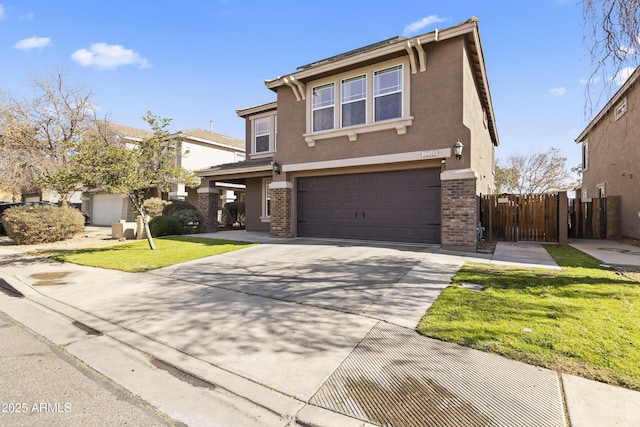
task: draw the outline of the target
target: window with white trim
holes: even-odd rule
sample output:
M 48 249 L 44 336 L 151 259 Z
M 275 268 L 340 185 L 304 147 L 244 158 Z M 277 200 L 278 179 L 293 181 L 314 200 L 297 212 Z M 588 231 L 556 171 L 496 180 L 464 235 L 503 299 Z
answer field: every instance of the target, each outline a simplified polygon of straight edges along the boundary
M 271 191 L 269 187 L 272 182 L 272 179 L 263 179 L 262 184 L 262 214 L 260 218 L 262 222 L 270 222 L 271 204 Z
M 406 61 L 394 59 L 307 83 L 307 127 L 304 136 L 307 143 L 312 147 L 316 140 L 345 136 L 351 141 L 356 141 L 359 134 L 384 130 L 393 129 L 400 135 L 406 133 L 407 127 L 411 126 L 414 118 L 410 116 L 410 68 Z
M 605 198 L 606 196 L 605 187 L 605 183 L 601 183 L 596 186 L 596 197 L 601 198 Z
M 252 138 L 251 157 L 267 157 L 271 155 L 276 151 L 277 141 L 277 116 L 272 113 L 251 118 L 252 134 Z
M 363 75 L 341 80 L 341 105 L 342 127 L 346 127 L 366 123 L 366 75 Z
M 270 118 L 267 117 L 254 120 L 254 131 L 255 139 L 254 152 L 257 153 L 268 152 L 270 147 Z
M 375 122 L 402 117 L 402 66 L 398 65 L 390 68 L 374 72 L 374 96 L 375 114 Z
M 334 128 L 334 113 L 335 97 L 334 82 L 313 88 L 312 97 L 313 113 L 313 131 L 315 132 Z
M 584 171 L 588 170 L 589 166 L 588 145 L 588 141 L 584 141 L 582 147 L 582 170 Z
M 626 113 L 627 109 L 627 99 L 625 96 L 618 104 L 615 109 L 615 120 L 617 120 L 623 116 Z

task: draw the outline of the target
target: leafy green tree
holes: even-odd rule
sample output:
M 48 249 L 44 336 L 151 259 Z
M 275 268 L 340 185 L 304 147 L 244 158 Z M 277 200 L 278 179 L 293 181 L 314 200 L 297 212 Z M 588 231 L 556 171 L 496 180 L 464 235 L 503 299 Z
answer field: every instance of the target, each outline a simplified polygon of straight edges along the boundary
M 149 190 L 155 188 L 162 192 L 169 192 L 174 185 L 181 184 L 193 186 L 199 185 L 199 176 L 176 165 L 177 154 L 181 151 L 180 141 L 171 137 L 168 130 L 172 119 L 157 117 L 149 111 L 142 119 L 149 125 L 153 133 L 151 137 L 143 140 L 132 148 L 110 145 L 103 138 L 95 137 L 84 142 L 80 147 L 79 153 L 73 159 L 74 169 L 79 175 L 86 188 L 96 189 L 114 194 L 126 194 L 137 212 L 141 215 L 150 248 L 156 249 L 149 227 L 149 220 L 144 203 L 150 196 Z

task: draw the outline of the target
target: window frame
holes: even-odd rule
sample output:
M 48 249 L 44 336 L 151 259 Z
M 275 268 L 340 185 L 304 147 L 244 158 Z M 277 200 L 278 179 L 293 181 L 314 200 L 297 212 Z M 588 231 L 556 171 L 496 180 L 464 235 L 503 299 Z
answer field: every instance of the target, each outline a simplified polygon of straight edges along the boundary
M 402 65 L 398 65 L 374 71 L 372 74 L 373 78 L 373 91 L 372 95 L 373 101 L 373 121 L 377 123 L 383 121 L 396 119 L 403 116 L 403 105 L 402 98 L 404 94 L 403 91 L 403 74 Z M 399 117 L 393 117 L 385 119 L 377 119 L 378 115 L 378 105 L 377 100 L 386 97 L 400 93 L 400 113 Z M 392 70 L 399 71 L 399 89 L 385 91 L 385 89 L 378 89 L 377 84 L 376 77 L 380 76 L 384 73 L 390 72 Z M 380 93 L 375 93 L 380 90 L 384 92 Z
M 368 92 L 367 87 L 368 81 L 366 72 L 362 74 L 351 77 L 340 79 L 340 122 L 341 128 L 351 127 L 352 126 L 363 125 L 367 123 L 368 97 Z M 349 105 L 354 104 L 360 102 L 364 102 L 365 107 L 364 110 L 364 123 L 357 123 L 344 126 L 345 114 L 344 109 L 345 105 Z M 351 81 L 355 81 L 357 79 L 364 79 L 364 91 L 363 96 L 355 99 L 351 99 L 345 100 L 345 82 Z
M 588 171 L 589 169 L 589 154 L 588 150 L 589 146 L 589 142 L 585 140 L 582 145 L 582 171 Z
M 615 121 L 619 120 L 627 111 L 628 110 L 627 97 L 623 97 L 617 104 L 614 111 Z
M 270 222 L 271 214 L 270 216 L 271 198 L 270 189 L 269 187 L 274 180 L 271 178 L 263 178 L 262 180 L 261 201 L 262 199 L 261 206 L 261 214 L 260 218 L 261 222 Z
M 336 121 L 336 86 L 335 82 L 331 82 L 320 85 L 312 87 L 312 99 L 311 103 L 312 107 L 312 130 L 315 132 L 322 132 L 320 131 L 335 129 Z M 329 110 L 330 108 L 332 113 L 329 117 L 331 117 L 331 128 L 315 130 L 315 113 L 321 111 Z M 317 107 L 315 105 L 315 100 L 318 99 L 315 95 L 316 91 L 323 90 L 330 87 L 331 89 L 331 104 L 324 104 Z
M 398 135 L 405 134 L 407 127 L 412 125 L 414 119 L 410 114 L 410 68 L 407 58 L 397 58 L 316 80 L 307 83 L 307 119 L 305 139 L 309 146 L 314 146 L 317 140 L 346 136 L 351 141 L 356 141 L 359 134 L 390 129 L 396 129 Z M 375 121 L 374 74 L 396 67 L 400 68 L 401 91 L 395 93 L 401 93 L 401 116 L 397 118 Z M 342 126 L 343 120 L 342 83 L 347 80 L 365 75 L 365 123 L 346 126 Z M 334 82 L 334 108 L 334 128 L 318 131 L 313 131 L 313 94 L 316 89 Z M 335 108 L 338 101 L 341 108 Z
M 273 112 L 269 112 L 250 117 L 251 129 L 251 151 L 249 154 L 249 158 L 259 158 L 272 157 L 277 150 L 277 113 Z M 268 136 L 269 134 L 269 147 L 267 151 L 256 151 L 257 147 L 257 137 L 265 134 L 257 135 L 256 130 L 257 121 L 269 119 Z

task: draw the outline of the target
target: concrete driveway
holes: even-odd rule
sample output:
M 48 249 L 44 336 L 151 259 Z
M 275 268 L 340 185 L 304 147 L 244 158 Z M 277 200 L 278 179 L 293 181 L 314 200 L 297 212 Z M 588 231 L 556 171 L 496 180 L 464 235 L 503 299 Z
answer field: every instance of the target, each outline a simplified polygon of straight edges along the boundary
M 429 306 L 464 262 L 453 257 L 432 255 L 432 249 L 324 245 L 303 242 L 286 244 L 265 244 L 154 271 L 150 274 L 137 274 L 103 270 L 42 261 L 38 267 L 13 271 L 16 277 L 50 297 L 246 378 L 306 402 L 365 335 L 381 320 L 401 326 L 414 328 Z M 52 286 L 41 279 L 61 276 L 60 284 Z
M 438 425 L 457 425 L 464 420 L 475 420 L 472 424 L 564 426 L 564 415 L 558 377 L 554 372 L 420 336 L 412 330 L 454 274 L 469 257 L 458 254 L 435 253 L 437 247 L 379 246 L 358 243 L 291 240 L 269 243 L 146 273 L 127 273 L 59 263 L 28 256 L 19 258 L 0 252 L 0 268 L 3 274 L 9 274 L 28 299 L 100 331 L 104 335 L 63 337 L 58 340 L 71 353 L 84 360 L 96 361 L 91 366 L 127 387 L 131 374 L 149 361 L 139 357 L 137 366 L 128 366 L 128 356 L 114 359 L 118 342 L 168 364 L 221 387 L 279 415 L 282 419 L 268 425 L 289 425 L 292 419 L 300 421 L 322 409 L 318 422 L 301 422 L 302 425 L 348 425 L 355 418 L 386 426 L 392 413 L 400 417 L 392 425 L 419 425 L 436 413 Z M 25 321 L 26 306 L 0 300 L 0 310 Z M 345 424 L 328 417 L 326 409 L 348 417 Z M 180 420 L 181 415 L 158 403 L 158 407 Z M 164 402 L 168 407 L 175 399 L 172 395 Z M 413 396 L 408 411 L 406 397 Z M 58 335 L 58 320 L 52 333 Z

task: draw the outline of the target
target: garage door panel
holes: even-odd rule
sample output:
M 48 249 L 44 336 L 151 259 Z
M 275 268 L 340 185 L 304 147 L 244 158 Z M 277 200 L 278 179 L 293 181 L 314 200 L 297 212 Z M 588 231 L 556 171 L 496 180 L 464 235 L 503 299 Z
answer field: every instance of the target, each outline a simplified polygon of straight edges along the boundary
M 94 194 L 91 199 L 92 206 L 91 211 L 91 223 L 95 225 L 110 225 L 123 219 L 123 212 L 125 208 L 124 204 L 125 200 L 122 195 L 116 194 Z
M 350 238 L 390 241 L 398 241 L 436 243 L 440 242 L 440 169 L 421 169 L 400 171 L 302 178 L 298 179 L 298 234 L 302 236 Z M 305 223 L 309 217 L 312 224 Z M 307 193 L 311 193 L 315 197 L 308 197 Z M 309 212 L 319 213 L 310 216 Z

